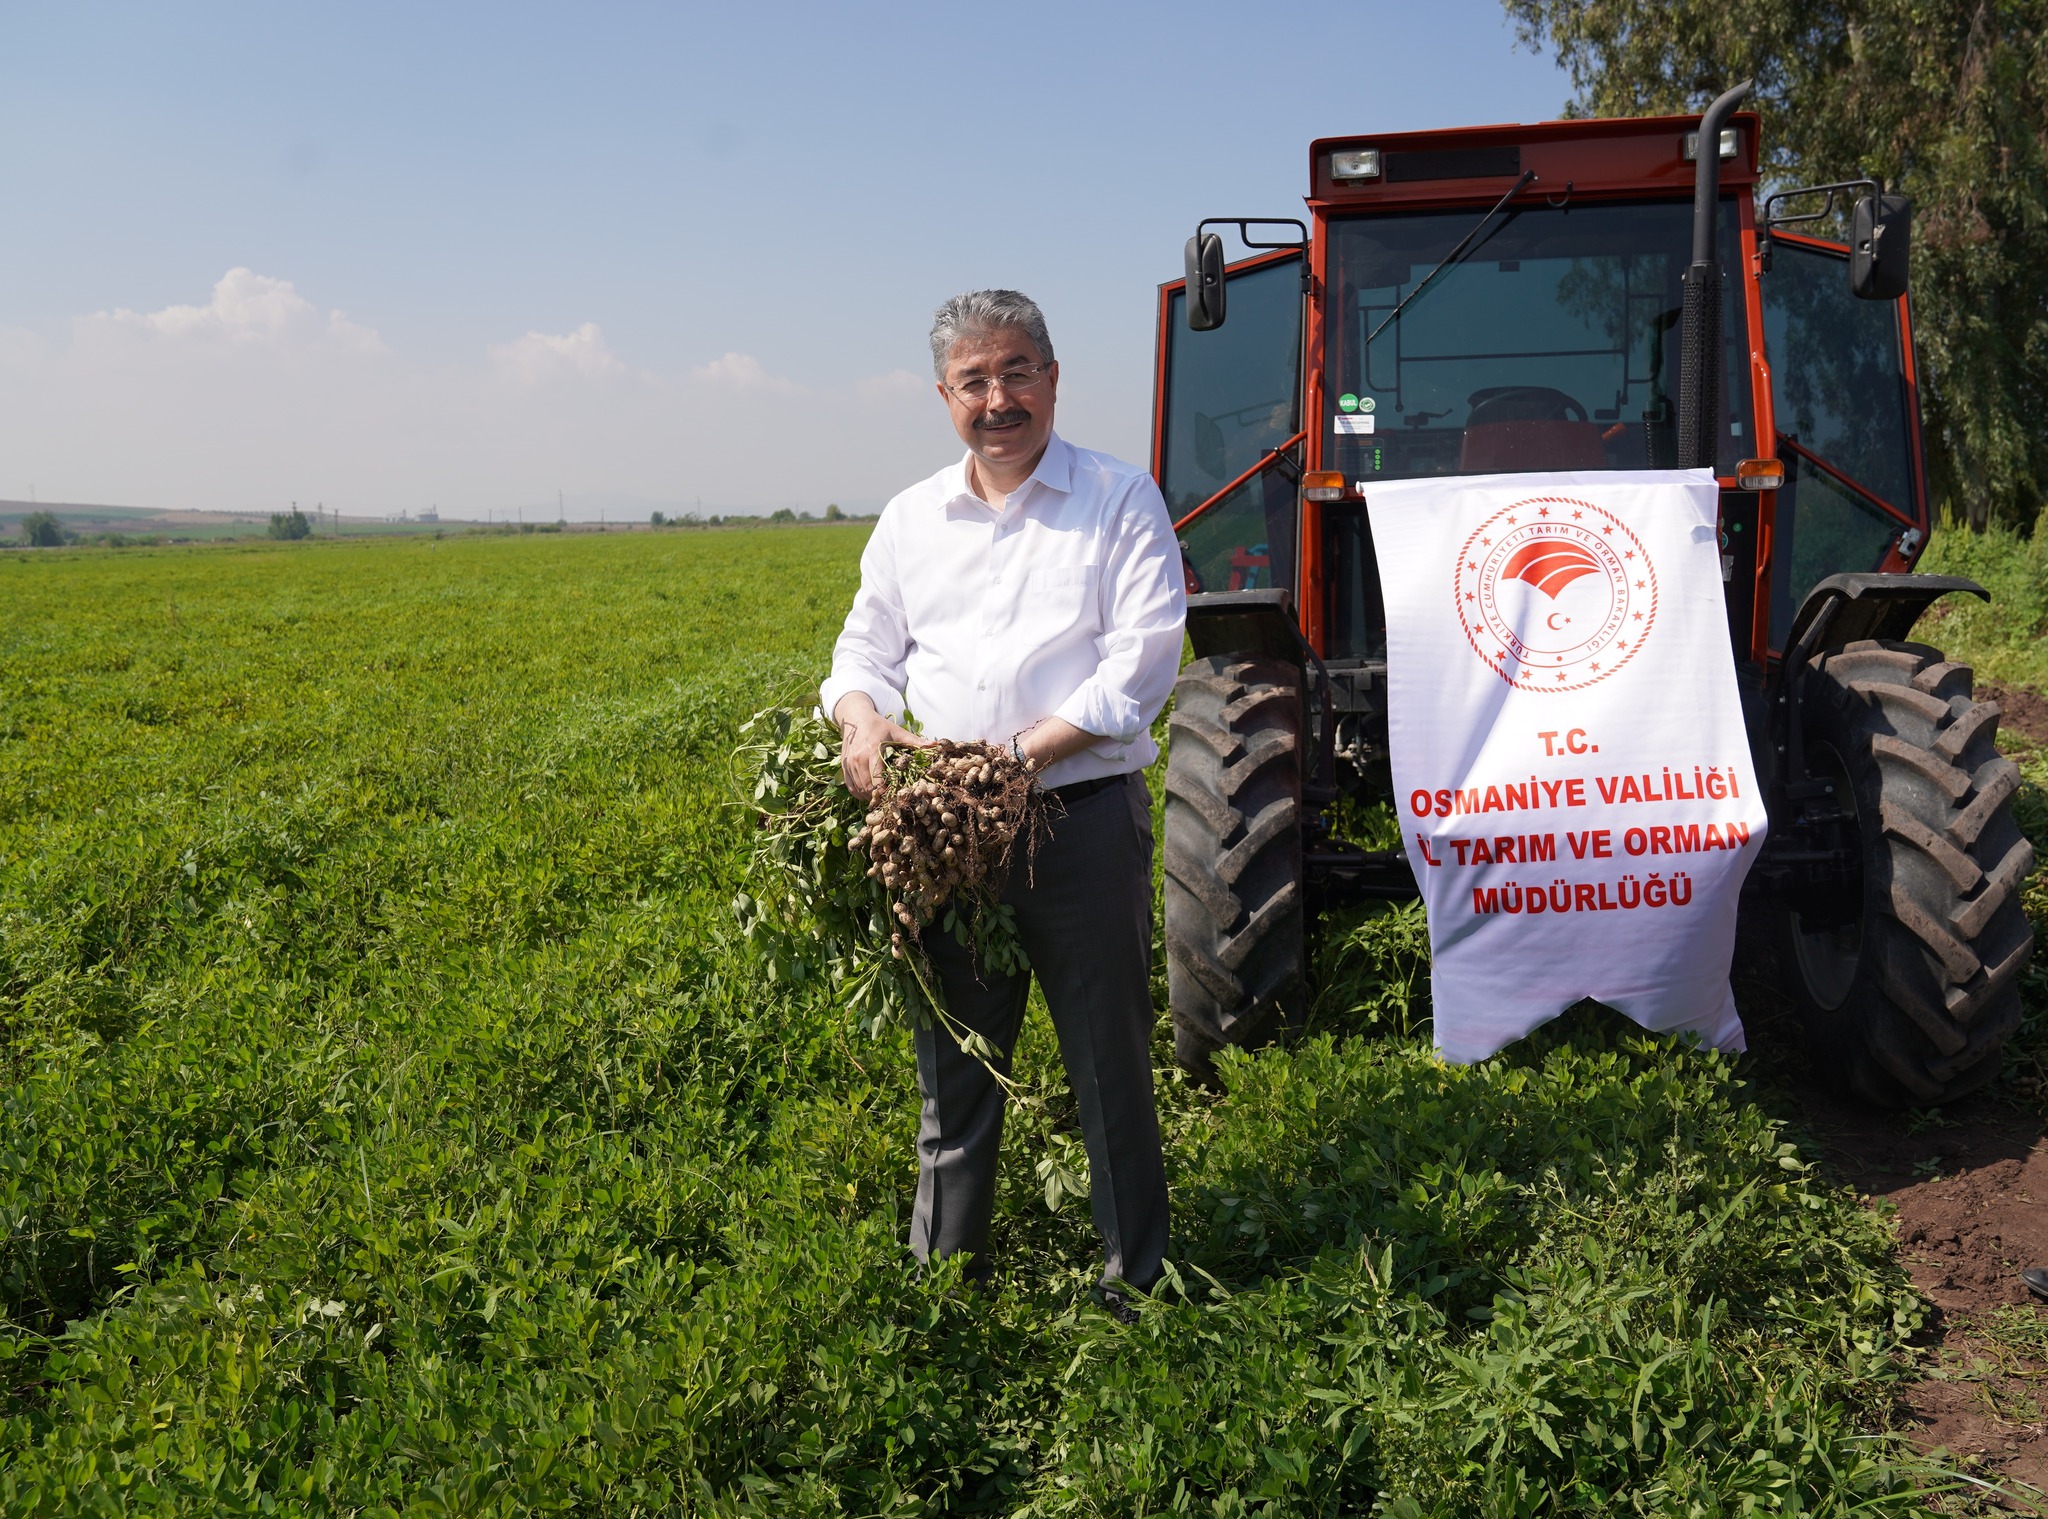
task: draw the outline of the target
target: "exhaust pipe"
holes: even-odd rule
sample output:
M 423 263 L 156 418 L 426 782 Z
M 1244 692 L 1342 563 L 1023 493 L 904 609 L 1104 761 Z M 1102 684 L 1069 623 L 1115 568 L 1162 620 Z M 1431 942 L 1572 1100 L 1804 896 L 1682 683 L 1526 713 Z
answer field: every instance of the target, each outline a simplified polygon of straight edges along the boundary
M 1697 143 L 1692 260 L 1683 278 L 1678 429 L 1678 463 L 1681 468 L 1714 467 L 1718 450 L 1720 418 L 1718 387 L 1722 343 L 1721 316 L 1722 271 L 1717 250 L 1721 131 L 1726 118 L 1751 91 L 1753 80 L 1745 80 L 1716 98 L 1701 118 Z

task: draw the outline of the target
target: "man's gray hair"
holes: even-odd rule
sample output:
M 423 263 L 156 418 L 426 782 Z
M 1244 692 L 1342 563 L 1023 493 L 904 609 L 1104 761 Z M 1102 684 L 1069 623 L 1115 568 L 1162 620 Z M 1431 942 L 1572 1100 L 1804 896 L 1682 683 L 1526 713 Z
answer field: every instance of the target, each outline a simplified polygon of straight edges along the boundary
M 1039 350 L 1042 362 L 1051 363 L 1055 357 L 1042 311 L 1035 302 L 1017 290 L 991 289 L 964 293 L 947 300 L 936 310 L 930 336 L 935 375 L 943 382 L 952 348 L 964 337 L 1009 329 L 1021 330 Z

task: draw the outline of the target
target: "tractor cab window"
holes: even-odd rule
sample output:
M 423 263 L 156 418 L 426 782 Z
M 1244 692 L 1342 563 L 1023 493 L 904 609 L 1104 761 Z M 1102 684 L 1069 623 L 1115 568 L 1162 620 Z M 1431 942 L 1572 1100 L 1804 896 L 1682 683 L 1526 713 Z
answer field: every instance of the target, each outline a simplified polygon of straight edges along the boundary
M 1775 500 L 1770 643 L 1782 649 L 1801 601 L 1816 583 L 1830 574 L 1878 569 L 1901 532 L 1915 524 L 1920 507 L 1912 447 L 1918 428 L 1906 368 L 1905 338 L 1898 302 L 1858 300 L 1849 289 L 1845 248 L 1781 236 L 1773 242 L 1771 268 L 1760 284 L 1778 447 L 1787 477 Z
M 1535 191 L 1493 220 L 1457 262 L 1428 277 L 1479 219 L 1477 210 L 1376 215 L 1332 223 L 1330 335 L 1325 401 L 1326 459 L 1353 480 L 1498 472 L 1675 467 L 1682 275 L 1691 256 L 1691 202 L 1550 205 Z M 1741 279 L 1724 280 L 1719 474 L 1753 453 Z M 1720 233 L 1724 266 L 1739 245 L 1734 200 L 1724 200 Z
M 1293 588 L 1298 493 L 1291 470 L 1277 466 L 1240 480 L 1299 431 L 1298 408 L 1302 308 L 1300 255 L 1255 260 L 1227 273 L 1227 322 L 1209 333 L 1186 330 L 1184 291 L 1170 287 L 1164 292 L 1161 417 L 1158 451 L 1160 482 L 1194 576 L 1205 591 Z

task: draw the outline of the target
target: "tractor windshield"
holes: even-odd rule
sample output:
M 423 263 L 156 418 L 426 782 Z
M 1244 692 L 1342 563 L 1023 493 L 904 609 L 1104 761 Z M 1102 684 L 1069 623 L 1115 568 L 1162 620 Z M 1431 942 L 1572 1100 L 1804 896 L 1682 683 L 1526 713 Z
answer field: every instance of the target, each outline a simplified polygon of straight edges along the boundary
M 1473 210 L 1388 214 L 1335 221 L 1329 228 L 1331 293 L 1325 398 L 1326 462 L 1353 479 L 1550 470 L 1675 467 L 1681 277 L 1690 257 L 1691 203 L 1549 204 L 1534 190 L 1500 216 L 1394 320 L 1387 317 L 1474 225 Z M 1724 280 L 1721 475 L 1754 452 L 1740 278 Z M 1739 244 L 1733 199 L 1724 201 L 1721 243 L 1725 267 Z

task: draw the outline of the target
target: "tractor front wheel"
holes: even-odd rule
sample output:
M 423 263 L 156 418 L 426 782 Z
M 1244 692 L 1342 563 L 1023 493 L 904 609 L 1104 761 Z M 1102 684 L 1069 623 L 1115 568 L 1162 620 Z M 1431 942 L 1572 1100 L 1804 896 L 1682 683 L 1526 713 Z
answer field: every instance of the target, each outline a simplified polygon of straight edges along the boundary
M 2033 946 L 2019 891 L 2034 857 L 2012 814 L 2019 772 L 1993 747 L 2000 709 L 1974 700 L 1972 671 L 1925 645 L 1868 640 L 1849 644 L 1816 664 L 1805 676 L 1804 739 L 1808 768 L 1815 777 L 1834 781 L 1861 848 L 1861 915 L 1851 923 L 1808 922 L 1797 909 L 1783 914 L 1786 968 L 1817 1065 L 1839 1085 L 1875 1104 L 1894 1107 L 1936 1105 L 1978 1089 L 1997 1073 L 2004 1041 L 2020 1021 L 2019 977 Z
M 1284 660 L 1227 655 L 1192 661 L 1175 687 L 1165 804 L 1165 930 L 1177 1063 L 1194 1074 L 1208 1076 L 1218 1047 L 1260 1043 L 1298 1012 L 1304 979 L 1302 796 L 1302 697 L 1299 670 Z

